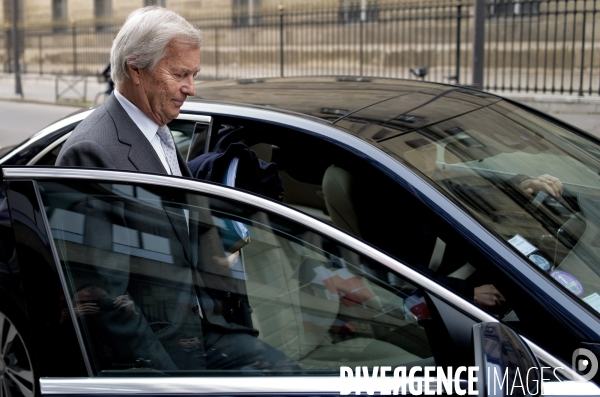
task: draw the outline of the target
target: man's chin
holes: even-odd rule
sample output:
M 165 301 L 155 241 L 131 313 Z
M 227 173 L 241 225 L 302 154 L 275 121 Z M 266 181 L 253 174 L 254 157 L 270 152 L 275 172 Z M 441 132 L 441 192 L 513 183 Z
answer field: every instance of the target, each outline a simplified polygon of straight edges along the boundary
M 175 119 L 179 116 L 180 113 L 179 108 L 176 109 L 170 112 L 169 117 L 169 122 Z

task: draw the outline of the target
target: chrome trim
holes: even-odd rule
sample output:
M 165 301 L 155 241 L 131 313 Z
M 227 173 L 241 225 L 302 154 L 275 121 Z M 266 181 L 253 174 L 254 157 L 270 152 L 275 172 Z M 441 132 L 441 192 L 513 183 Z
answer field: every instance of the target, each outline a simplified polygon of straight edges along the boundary
M 65 142 L 72 133 L 73 132 L 69 132 L 64 135 L 45 148 L 28 162 L 27 165 L 35 165 L 41 158 L 54 149 L 59 145 Z
M 96 169 L 66 168 L 8 168 L 3 168 L 4 178 L 8 180 L 25 179 L 81 179 L 99 181 L 107 181 L 121 183 L 142 183 L 186 189 L 205 194 L 210 194 L 256 206 L 290 219 L 318 232 L 322 233 L 343 244 L 351 247 L 360 253 L 392 269 L 442 298 L 481 321 L 498 322 L 497 319 L 422 275 L 408 266 L 401 263 L 340 230 L 335 228 L 290 207 L 228 187 L 185 178 L 159 175 Z
M 332 376 L 282 377 L 278 376 L 266 377 L 262 376 L 256 377 L 187 377 L 183 378 L 163 377 L 128 378 L 124 377 L 108 378 L 40 378 L 41 394 L 60 395 L 119 394 L 123 395 L 136 394 L 181 394 L 216 395 L 260 393 L 260 395 L 280 393 L 309 394 L 328 394 L 339 395 L 341 391 L 349 385 L 362 387 L 371 386 L 377 391 L 387 386 L 392 387 L 402 386 L 408 391 L 410 378 L 406 378 L 404 383 L 392 384 L 393 376 L 386 376 L 388 382 L 383 382 L 380 378 L 372 381 L 362 379 L 357 382 L 348 381 L 343 386 L 340 376 Z M 420 387 L 424 392 L 425 377 L 413 377 L 413 387 Z M 435 390 L 437 385 L 435 378 L 430 378 L 429 383 L 430 390 Z M 467 382 L 461 379 L 460 384 L 462 389 L 466 390 Z M 368 390 L 360 390 L 366 394 Z
M 183 378 L 161 377 L 142 377 L 138 378 L 128 377 L 104 378 L 40 378 L 40 387 L 42 395 L 54 395 L 77 394 L 83 395 L 104 394 L 119 394 L 123 395 L 134 394 L 182 394 L 215 395 L 259 392 L 263 394 L 278 393 L 294 391 L 294 393 L 315 393 L 322 392 L 339 394 L 339 384 L 331 380 L 340 378 L 326 377 L 277 377 L 267 378 L 262 377 L 191 377 Z
M 54 132 L 58 129 L 63 128 L 77 121 L 81 121 L 91 113 L 94 109 L 90 109 L 90 110 L 82 112 L 67 118 L 58 121 L 43 129 L 36 133 L 28 140 L 21 145 L 13 149 L 10 154 L 4 157 L 0 160 L 0 164 L 13 157 L 15 153 L 17 153 L 24 148 L 28 146 L 32 143 L 37 141 L 43 138 L 47 135 Z
M 209 123 L 213 120 L 211 116 L 207 116 L 194 114 L 184 113 L 180 113 L 176 119 L 181 120 L 187 120 L 192 121 Z M 188 110 L 187 108 L 186 111 Z
M 325 135 L 323 131 L 318 131 L 318 127 L 323 128 L 332 129 L 347 136 L 350 136 L 364 143 L 364 141 L 349 134 L 333 124 L 327 121 L 320 119 L 314 119 L 299 113 L 290 113 L 257 107 L 250 105 L 194 101 L 192 102 L 185 102 L 180 111 L 189 114 L 199 114 L 222 115 L 235 117 L 239 119 L 249 119 L 258 120 L 264 123 L 275 123 L 284 125 L 296 129 L 301 128 L 311 132 L 315 132 L 320 135 Z
M 63 271 L 56 247 L 53 241 L 52 234 L 46 212 L 42 207 L 40 211 L 46 229 L 46 233 L 51 249 L 52 255 L 56 265 L 59 278 L 63 291 L 67 291 L 69 290 L 67 285 L 66 278 Z M 78 317 L 75 312 L 73 303 L 71 299 L 65 299 L 68 307 L 70 317 L 73 324 L 76 335 L 82 354 L 88 376 L 93 376 L 92 369 L 81 331 L 76 319 Z M 35 190 L 36 198 L 39 204 L 43 204 L 36 181 L 33 181 Z
M 292 392 L 296 394 L 327 394 L 338 395 L 342 389 L 339 376 L 325 377 L 188 377 L 184 378 L 162 377 L 128 378 L 124 377 L 112 378 L 40 378 L 41 395 L 80 395 L 117 394 L 121 395 L 140 394 L 165 395 L 185 394 L 206 395 L 241 394 L 260 393 L 260 395 Z M 600 395 L 600 389 L 592 382 L 565 381 L 561 382 L 543 382 L 544 395 Z M 420 383 L 424 386 L 424 379 L 415 377 L 415 384 Z M 430 380 L 430 389 L 435 390 L 437 384 Z M 466 390 L 466 381 L 460 380 L 461 388 Z M 373 385 L 381 387 L 381 383 Z
M 75 122 L 82 121 L 96 109 L 96 108 L 81 112 L 69 117 L 60 120 L 46 127 L 32 135 L 30 139 L 17 147 L 13 148 L 9 154 L 8 154 L 0 160 L 0 164 L 1 164 L 13 157 L 15 153 L 19 152 L 24 148 L 50 134 Z M 211 116 L 201 115 L 190 113 L 180 113 L 177 118 L 178 119 L 210 123 L 213 118 Z M 185 101 L 181 111 L 185 112 L 198 112 L 198 104 L 190 106 L 189 102 L 187 107 Z M 32 159 L 29 164 L 33 164 L 33 161 L 41 157 L 41 152 Z M 44 151 L 47 153 L 47 147 Z
M 45 148 L 28 162 L 27 165 L 35 165 L 37 161 L 58 146 L 66 141 L 72 132 L 68 132 L 68 133 L 64 135 Z M 180 113 L 176 119 L 183 120 L 201 122 L 210 123 L 212 119 L 212 116 L 195 115 L 197 114 Z M 57 129 L 62 128 L 62 126 L 58 126 L 55 124 L 50 132 L 56 131 Z M 31 140 L 26 143 L 30 144 L 32 142 Z M 84 115 L 88 115 L 87 111 Z M 40 133 L 40 137 L 42 136 Z

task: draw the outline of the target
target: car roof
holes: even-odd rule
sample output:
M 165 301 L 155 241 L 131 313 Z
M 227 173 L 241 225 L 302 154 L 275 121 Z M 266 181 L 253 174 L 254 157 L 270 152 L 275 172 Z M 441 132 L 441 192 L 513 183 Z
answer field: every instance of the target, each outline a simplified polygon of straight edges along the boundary
M 437 115 L 436 120 L 428 120 L 429 123 L 456 116 L 467 110 L 473 110 L 501 100 L 501 97 L 464 87 L 411 80 L 361 77 L 292 77 L 283 78 L 248 79 L 219 81 L 204 81 L 196 84 L 196 96 L 189 100 L 214 101 L 258 106 L 278 111 L 300 114 L 325 121 L 334 122 L 358 113 L 374 122 L 386 122 L 392 113 L 392 119 L 419 107 L 431 116 Z
M 361 77 L 291 77 L 287 78 L 274 78 L 210 81 L 199 82 L 196 86 L 196 96 L 188 98 L 181 109 L 182 113 L 194 114 L 213 107 L 211 103 L 217 106 L 218 113 L 224 109 L 224 115 L 246 115 L 253 119 L 253 108 L 268 119 L 277 120 L 286 115 L 291 115 L 339 129 L 379 147 L 379 143 L 390 138 L 433 125 L 504 101 L 502 97 L 466 87 L 413 80 Z M 43 146 L 42 140 L 51 140 L 57 130 L 68 124 L 79 122 L 89 114 L 89 109 L 69 116 L 40 131 L 1 158 L 0 164 L 5 163 L 12 157 L 38 141 L 37 146 Z M 558 124 L 565 125 L 555 120 L 551 120 Z

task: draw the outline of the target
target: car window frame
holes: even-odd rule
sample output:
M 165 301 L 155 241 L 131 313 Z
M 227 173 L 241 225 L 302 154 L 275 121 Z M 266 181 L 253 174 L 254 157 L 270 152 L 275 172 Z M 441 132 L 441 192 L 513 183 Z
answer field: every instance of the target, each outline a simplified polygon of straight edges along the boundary
M 72 130 L 67 132 L 59 138 L 55 140 L 52 144 L 48 146 L 41 151 L 28 162 L 27 165 L 37 165 L 38 162 L 50 152 L 59 146 L 62 146 L 72 133 Z
M 86 111 L 61 120 L 39 131 L 29 138 L 17 146 L 0 158 L 0 165 L 9 164 L 14 164 L 13 158 L 19 156 L 24 151 L 26 152 L 32 145 L 39 141 L 41 141 L 55 135 L 59 135 L 61 137 L 65 134 L 70 132 L 86 117 L 92 112 L 90 111 Z M 31 159 L 27 162 L 28 166 Z
M 66 141 L 80 122 L 82 122 L 85 117 L 83 118 L 79 115 L 73 116 L 81 119 L 71 125 L 67 124 L 68 129 L 58 138 L 28 161 L 27 165 L 31 166 L 34 165 L 47 154 Z M 208 125 L 209 135 L 212 124 L 212 117 L 208 116 L 193 114 L 183 112 L 178 115 L 177 120 L 187 121 L 196 123 L 193 127 L 194 131 L 190 137 L 190 150 L 192 147 L 196 133 L 199 124 Z M 61 121 L 46 128 L 33 136 L 32 140 L 28 141 L 24 146 L 33 142 L 33 138 L 37 138 L 38 134 L 40 138 L 61 128 L 64 128 L 63 121 Z M 85 113 L 87 118 L 88 113 Z M 187 162 L 190 159 L 186 159 Z
M 498 322 L 498 320 L 410 267 L 384 254 L 378 250 L 346 233 L 319 220 L 282 204 L 232 188 L 177 177 L 96 169 L 74 169 L 7 167 L 3 169 L 4 180 L 71 179 L 158 185 L 166 188 L 180 189 L 241 202 L 278 215 L 303 225 L 309 229 L 328 236 L 343 245 L 352 246 L 354 250 L 420 285 L 435 296 L 478 321 Z M 202 385 L 202 394 L 222 391 L 223 385 L 241 384 L 245 392 L 251 384 L 256 384 L 257 390 L 265 391 L 264 378 L 241 378 L 236 383 L 232 377 L 181 378 L 158 379 L 118 377 L 120 378 L 84 378 L 60 379 L 44 378 L 40 380 L 42 394 L 63 394 L 98 393 L 98 387 L 106 387 L 112 385 L 119 385 L 119 393 L 130 392 L 138 392 L 144 385 L 148 387 L 145 391 L 152 393 L 166 392 L 165 384 L 177 385 L 178 390 L 197 393 L 197 389 L 192 388 Z M 287 377 L 273 377 L 267 389 L 280 392 L 290 391 L 290 383 L 294 378 L 293 386 L 306 393 L 339 391 L 336 384 L 328 378 Z M 527 341 L 534 354 L 546 362 L 557 366 L 565 364 L 531 342 Z M 56 247 L 51 243 L 55 264 L 60 267 Z M 45 224 L 49 231 L 48 219 L 44 219 Z M 37 201 L 42 203 L 38 192 Z

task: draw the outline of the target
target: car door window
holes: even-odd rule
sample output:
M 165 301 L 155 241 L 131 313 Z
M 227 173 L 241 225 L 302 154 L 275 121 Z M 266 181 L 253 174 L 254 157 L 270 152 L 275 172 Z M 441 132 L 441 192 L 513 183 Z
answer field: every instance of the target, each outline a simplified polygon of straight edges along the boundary
M 213 152 L 225 152 L 232 143 L 243 143 L 253 150 L 262 161 L 276 164 L 279 176 L 284 189 L 283 202 L 300 210 L 327 222 L 332 222 L 327 210 L 321 185 L 324 173 L 328 166 L 334 163 L 342 165 L 351 164 L 356 161 L 355 156 L 351 156 L 343 149 L 332 143 L 298 130 L 264 122 L 243 120 L 232 117 L 215 117 L 213 122 L 208 144 L 209 150 Z
M 284 189 L 283 201 L 287 204 L 338 227 L 372 244 L 416 269 L 436 279 L 467 299 L 480 304 L 497 315 L 506 314 L 509 310 L 505 303 L 481 301 L 474 288 L 481 287 L 487 292 L 496 290 L 491 281 L 496 277 L 491 275 L 488 261 L 412 194 L 367 161 L 335 144 L 299 131 L 257 122 L 252 122 L 230 118 L 216 118 L 215 123 L 219 131 L 213 150 L 224 151 L 233 143 L 241 142 L 249 146 L 263 161 L 275 163 Z
M 196 126 L 197 122 L 184 119 L 185 115 L 181 115 L 181 118 L 175 119 L 168 124 L 169 129 L 170 129 L 174 139 L 176 145 L 180 151 L 184 159 L 188 159 L 188 154 Z
M 339 376 L 339 366 L 414 365 L 433 365 L 437 362 L 468 366 L 471 354 L 448 355 L 454 342 L 446 339 L 427 293 L 417 285 L 380 264 L 327 237 L 289 220 L 240 203 L 158 186 L 120 183 L 39 181 L 39 188 L 51 229 L 65 283 L 63 320 L 76 321 L 93 375 L 110 376 L 125 371 L 129 374 L 196 374 L 219 370 L 238 375 L 327 373 Z M 469 320 L 463 338 L 466 350 L 470 348 Z

